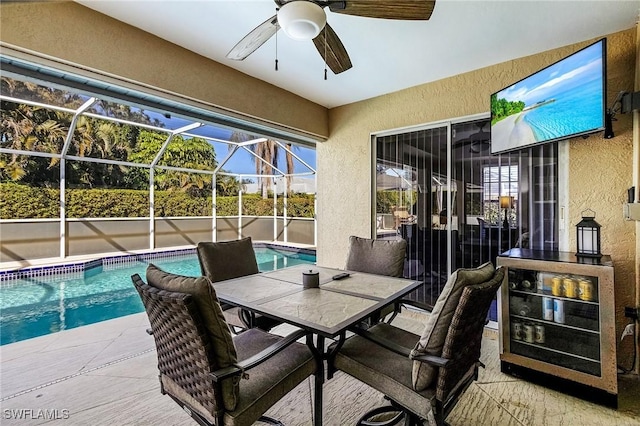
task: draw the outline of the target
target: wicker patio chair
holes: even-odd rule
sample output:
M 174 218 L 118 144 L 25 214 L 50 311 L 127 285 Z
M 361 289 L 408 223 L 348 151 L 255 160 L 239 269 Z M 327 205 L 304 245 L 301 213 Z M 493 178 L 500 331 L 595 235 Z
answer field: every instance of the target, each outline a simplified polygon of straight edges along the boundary
M 504 278 L 503 267 L 494 271 L 490 264 L 485 264 L 477 269 L 457 270 L 451 277 L 428 319 L 422 337 L 386 323 L 380 323 L 368 329 L 358 328 L 353 330 L 356 334 L 345 341 L 342 346 L 332 348 L 337 352 L 330 360 L 330 375 L 337 370 L 343 371 L 383 393 L 391 402 L 390 406 L 380 407 L 367 413 L 358 421 L 358 425 L 378 424 L 371 419 L 385 419 L 387 425 L 393 425 L 404 419 L 406 425 L 421 425 L 432 416 L 438 425 L 444 425 L 446 418 L 471 383 L 478 378 L 478 366 L 483 366 L 479 359 L 483 332 L 488 311 L 496 293 Z
M 251 236 L 242 239 L 218 242 L 199 242 L 196 249 L 202 275 L 206 276 L 212 283 L 259 273 L 258 267 L 252 243 Z M 226 304 L 222 304 L 225 318 L 234 331 L 243 331 L 249 328 L 257 327 L 267 331 L 282 323 L 274 319 Z
M 151 324 L 151 333 L 155 340 L 161 389 L 162 394 L 167 394 L 201 425 L 249 426 L 258 420 L 277 425 L 282 423 L 263 415 L 270 407 L 312 374 L 322 371 L 320 357 L 308 347 L 295 341 L 307 335 L 307 344 L 311 345 L 310 336 L 301 330 L 283 338 L 254 328 L 232 337 L 221 311 L 211 284 L 206 278 L 182 277 L 153 270 L 148 272 L 148 282 L 155 281 L 161 288 L 145 284 L 137 274 L 131 277 L 142 300 Z M 190 293 L 165 290 L 179 286 Z

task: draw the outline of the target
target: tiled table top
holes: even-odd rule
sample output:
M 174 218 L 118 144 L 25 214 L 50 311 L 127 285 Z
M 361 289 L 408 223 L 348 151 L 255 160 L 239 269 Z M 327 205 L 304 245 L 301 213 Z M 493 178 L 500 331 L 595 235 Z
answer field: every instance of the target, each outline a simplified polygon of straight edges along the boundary
M 222 300 L 278 319 L 328 337 L 332 337 L 345 330 L 349 326 L 366 318 L 371 314 L 405 295 L 420 285 L 417 281 L 355 272 L 351 272 L 349 277 L 335 282 L 332 277 L 344 271 L 336 269 L 305 265 L 298 265 L 293 267 L 220 282 L 214 284 L 218 297 Z M 320 288 L 303 288 L 302 283 L 303 272 L 309 272 L 309 269 L 319 273 Z

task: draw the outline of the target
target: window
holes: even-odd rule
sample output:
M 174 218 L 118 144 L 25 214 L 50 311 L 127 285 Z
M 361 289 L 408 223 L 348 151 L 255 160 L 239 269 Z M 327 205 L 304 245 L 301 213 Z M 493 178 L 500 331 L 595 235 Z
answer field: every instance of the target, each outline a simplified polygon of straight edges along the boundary
M 510 226 L 516 225 L 518 199 L 519 189 L 518 185 L 519 169 L 517 165 L 484 166 L 483 171 L 483 217 L 486 222 L 494 225 L 498 225 L 502 224 L 505 218 L 505 213 Z

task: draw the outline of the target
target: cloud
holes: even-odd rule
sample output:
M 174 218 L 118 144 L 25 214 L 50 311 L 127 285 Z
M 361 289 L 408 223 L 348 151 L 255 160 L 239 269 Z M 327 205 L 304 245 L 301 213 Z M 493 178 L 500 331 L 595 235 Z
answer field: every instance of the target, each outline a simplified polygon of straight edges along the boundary
M 568 80 L 572 79 L 581 74 L 592 71 L 595 69 L 599 70 L 601 66 L 601 60 L 599 58 L 583 66 L 570 71 L 556 78 L 554 78 L 539 86 L 533 89 L 531 92 L 532 93 L 538 90 L 544 90 L 562 83 Z
M 559 93 L 558 86 L 574 80 L 581 75 L 586 75 L 601 71 L 602 61 L 600 57 L 588 63 L 560 75 L 558 71 L 555 71 L 550 74 L 551 79 L 546 81 L 541 84 L 530 89 L 526 86 L 519 86 L 518 84 L 501 92 L 499 97 L 503 97 L 509 101 L 523 101 L 528 105 L 547 98 L 550 94 Z

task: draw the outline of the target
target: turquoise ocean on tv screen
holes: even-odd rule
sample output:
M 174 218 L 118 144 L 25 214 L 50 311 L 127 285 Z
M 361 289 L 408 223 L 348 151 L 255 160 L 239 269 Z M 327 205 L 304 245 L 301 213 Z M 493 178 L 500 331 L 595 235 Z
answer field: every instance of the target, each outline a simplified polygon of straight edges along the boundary
M 554 139 L 603 127 L 603 98 L 602 81 L 597 79 L 553 96 L 556 101 L 531 110 L 524 117 L 525 122 L 531 127 L 538 142 Z

